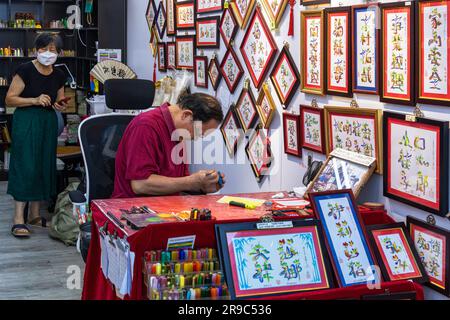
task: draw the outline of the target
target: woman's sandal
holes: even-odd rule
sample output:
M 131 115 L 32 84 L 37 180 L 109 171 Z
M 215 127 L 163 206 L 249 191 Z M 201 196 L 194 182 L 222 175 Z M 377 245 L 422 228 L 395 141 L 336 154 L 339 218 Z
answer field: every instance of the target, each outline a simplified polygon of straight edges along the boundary
M 30 231 L 26 225 L 24 224 L 15 224 L 17 225 L 13 225 L 11 231 L 12 235 L 18 238 L 25 238 L 30 236 Z
M 46 219 L 41 217 L 38 217 L 33 219 L 28 222 L 28 225 L 35 227 L 40 227 L 45 228 L 49 227 L 49 226 Z

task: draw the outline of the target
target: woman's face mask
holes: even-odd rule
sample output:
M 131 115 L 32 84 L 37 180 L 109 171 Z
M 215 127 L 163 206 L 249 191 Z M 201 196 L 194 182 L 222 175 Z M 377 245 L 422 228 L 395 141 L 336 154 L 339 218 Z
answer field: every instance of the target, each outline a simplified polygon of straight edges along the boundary
M 42 52 L 38 53 L 37 58 L 38 61 L 43 65 L 48 66 L 52 65 L 56 62 L 57 58 L 57 54 L 54 53 L 49 51 L 44 51 L 46 52 Z

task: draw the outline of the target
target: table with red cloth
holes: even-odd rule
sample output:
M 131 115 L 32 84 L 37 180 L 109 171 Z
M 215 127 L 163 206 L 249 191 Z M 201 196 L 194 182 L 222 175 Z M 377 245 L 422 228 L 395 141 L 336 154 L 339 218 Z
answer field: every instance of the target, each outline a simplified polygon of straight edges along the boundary
M 179 196 L 124 199 L 94 200 L 91 205 L 92 213 L 92 233 L 89 251 L 85 271 L 82 299 L 86 300 L 105 299 L 119 299 L 112 285 L 104 276 L 100 266 L 101 252 L 100 239 L 98 228 L 108 222 L 107 229 L 110 234 L 117 233 L 118 238 L 126 236 L 130 246 L 130 250 L 135 253 L 134 269 L 131 293 L 124 298 L 142 300 L 147 298 L 146 287 L 144 283 L 143 272 L 143 257 L 145 251 L 162 249 L 166 248 L 168 238 L 195 235 L 195 248 L 216 247 L 215 224 L 222 223 L 258 221 L 261 216 L 267 213 L 265 206 L 252 210 L 231 206 L 227 204 L 217 202 L 224 195 L 203 195 L 199 196 Z M 133 230 L 127 227 L 122 228 L 108 216 L 107 212 L 111 212 L 119 220 L 121 215 L 120 209 L 129 209 L 133 206 L 142 206 L 144 205 L 158 212 L 178 212 L 195 208 L 201 209 L 206 208 L 210 209 L 215 219 L 210 221 L 196 221 L 154 224 L 139 230 Z M 398 281 L 394 282 L 382 282 L 380 288 L 370 289 L 365 285 L 306 292 L 292 293 L 285 295 L 269 298 L 274 299 L 359 299 L 364 295 L 369 295 L 404 292 L 415 292 L 418 300 L 423 300 L 423 290 L 422 286 L 411 281 Z M 360 206 L 360 210 L 364 224 L 368 225 L 392 223 L 393 219 L 381 210 L 372 210 Z M 236 194 L 232 196 L 269 200 L 275 193 Z

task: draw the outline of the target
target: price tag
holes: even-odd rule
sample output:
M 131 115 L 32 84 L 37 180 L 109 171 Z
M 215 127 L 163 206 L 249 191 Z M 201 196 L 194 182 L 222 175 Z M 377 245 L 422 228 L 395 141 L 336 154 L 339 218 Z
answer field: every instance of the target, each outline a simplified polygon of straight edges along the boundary
M 416 122 L 416 117 L 413 115 L 405 115 L 405 120 L 411 122 Z
M 280 221 L 278 222 L 271 222 L 261 223 L 257 223 L 257 229 L 261 230 L 266 229 L 275 229 L 288 228 L 292 228 L 293 226 L 293 225 L 292 221 Z

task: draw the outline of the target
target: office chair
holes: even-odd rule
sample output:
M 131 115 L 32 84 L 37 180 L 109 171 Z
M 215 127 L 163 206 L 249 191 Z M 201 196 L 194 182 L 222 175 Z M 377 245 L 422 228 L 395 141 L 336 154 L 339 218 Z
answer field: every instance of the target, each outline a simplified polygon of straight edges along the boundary
M 96 199 L 105 199 L 110 198 L 114 188 L 115 162 L 116 153 L 121 139 L 126 128 L 135 115 L 117 113 L 90 116 L 81 123 L 78 130 L 80 144 L 85 167 L 85 179 L 80 185 L 77 191 L 72 191 L 69 195 L 72 203 L 86 203 Z M 155 86 L 152 81 L 135 79 L 113 79 L 105 81 L 104 86 L 106 105 L 110 108 L 116 110 L 140 110 L 147 109 L 152 107 L 155 93 Z M 81 239 L 80 243 L 82 256 L 85 261 L 87 256 L 88 239 Z M 87 230 L 87 227 L 80 227 L 81 230 Z

